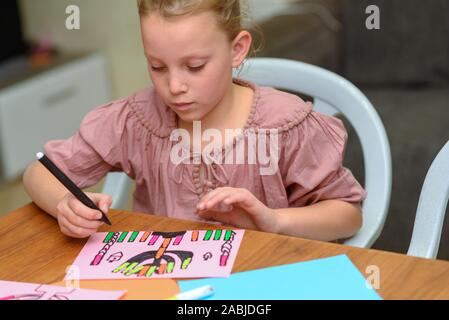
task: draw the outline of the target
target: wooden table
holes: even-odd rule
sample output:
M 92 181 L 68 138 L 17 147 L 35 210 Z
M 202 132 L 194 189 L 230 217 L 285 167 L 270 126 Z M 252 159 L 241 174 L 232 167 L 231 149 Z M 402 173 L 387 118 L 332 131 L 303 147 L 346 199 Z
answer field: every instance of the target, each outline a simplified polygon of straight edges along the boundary
M 356 248 L 337 244 L 327 243 L 253 231 L 246 231 L 232 272 L 246 271 L 259 268 L 346 254 L 365 277 L 370 275 L 369 266 L 378 266 L 380 273 L 380 287 L 377 291 L 385 299 L 449 299 L 449 262 L 437 260 L 422 259 L 399 254 L 375 250 Z M 56 221 L 32 203 L 5 216 L 0 219 L 0 279 L 14 281 L 52 284 L 63 279 L 66 267 L 72 263 L 84 245 L 86 240 L 68 238 L 61 233 Z M 153 230 L 164 231 L 176 231 L 196 229 L 214 229 L 216 226 L 190 221 L 186 221 L 121 211 L 112 210 L 109 214 L 114 226 L 102 226 L 99 231 Z

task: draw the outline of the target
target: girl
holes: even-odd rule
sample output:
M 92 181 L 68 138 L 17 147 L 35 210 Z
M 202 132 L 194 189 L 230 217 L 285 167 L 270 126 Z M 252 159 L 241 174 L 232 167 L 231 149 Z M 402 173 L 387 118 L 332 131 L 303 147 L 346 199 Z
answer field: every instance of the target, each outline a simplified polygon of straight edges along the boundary
M 294 95 L 232 78 L 232 69 L 240 67 L 249 53 L 252 42 L 251 34 L 242 28 L 239 0 L 138 0 L 142 39 L 149 72 L 154 86 L 128 97 L 96 108 L 85 117 L 77 133 L 66 141 L 50 141 L 44 147 L 46 154 L 81 188 L 93 186 L 109 171 L 123 171 L 136 182 L 133 211 L 201 221 L 215 221 L 233 226 L 320 240 L 330 241 L 353 236 L 362 225 L 361 203 L 366 193 L 342 163 L 347 136 L 341 120 L 313 112 L 311 105 Z M 35 203 L 58 220 L 61 231 L 71 237 L 86 238 L 99 228 L 101 214 L 86 207 L 65 190 L 38 161 L 28 167 L 23 178 L 25 188 Z M 267 146 L 276 169 L 263 172 L 261 148 L 251 148 L 251 132 L 259 132 L 257 146 Z M 108 195 L 88 194 L 106 213 L 112 201 Z M 223 161 L 230 151 L 245 162 Z M 215 137 L 211 148 L 200 138 L 208 135 Z M 242 157 L 241 146 L 250 148 Z M 43 189 L 41 181 L 48 181 Z M 234 134 L 229 137 L 230 128 Z

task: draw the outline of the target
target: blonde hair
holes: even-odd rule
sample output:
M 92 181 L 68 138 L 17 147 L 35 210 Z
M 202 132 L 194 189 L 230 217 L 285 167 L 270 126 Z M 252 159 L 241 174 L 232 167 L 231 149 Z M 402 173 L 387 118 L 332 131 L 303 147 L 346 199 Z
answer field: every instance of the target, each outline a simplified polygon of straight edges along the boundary
M 231 42 L 241 31 L 245 30 L 243 27 L 243 15 L 240 0 L 137 0 L 139 13 L 142 18 L 152 13 L 156 12 L 165 18 L 169 18 L 190 15 L 207 11 L 211 11 L 215 13 L 219 25 L 226 33 Z

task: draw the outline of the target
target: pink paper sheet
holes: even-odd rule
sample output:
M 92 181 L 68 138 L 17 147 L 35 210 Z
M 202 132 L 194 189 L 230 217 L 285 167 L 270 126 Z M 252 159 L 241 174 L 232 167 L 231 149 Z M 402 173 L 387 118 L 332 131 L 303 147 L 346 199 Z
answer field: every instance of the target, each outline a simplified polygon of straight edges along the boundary
M 92 235 L 72 265 L 79 279 L 101 279 L 160 278 L 187 278 L 210 277 L 229 277 L 244 234 L 244 230 L 191 230 L 193 231 L 169 232 L 162 232 L 140 231 L 97 233 Z M 65 279 L 74 277 L 69 272 Z
M 116 300 L 121 298 L 127 291 L 104 291 L 85 289 L 77 289 L 73 288 L 38 284 L 7 281 L 0 280 L 0 300 Z

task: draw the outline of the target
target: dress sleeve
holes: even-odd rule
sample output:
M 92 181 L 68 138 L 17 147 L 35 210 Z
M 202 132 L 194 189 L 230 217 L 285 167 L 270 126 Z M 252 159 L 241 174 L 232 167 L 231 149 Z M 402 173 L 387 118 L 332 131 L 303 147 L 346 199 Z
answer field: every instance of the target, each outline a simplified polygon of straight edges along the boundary
M 47 142 L 44 146 L 44 150 L 47 156 L 80 188 L 86 188 L 94 185 L 110 171 L 123 171 L 132 177 L 133 173 L 130 165 L 127 159 L 127 143 L 130 133 L 127 123 L 129 111 L 127 107 L 127 100 L 120 100 L 96 108 L 89 112 L 83 119 L 79 129 L 73 136 L 65 140 L 55 140 Z
M 286 132 L 283 148 L 284 148 L 283 156 L 280 160 L 280 167 L 287 192 L 289 207 L 300 207 L 331 199 L 340 200 L 360 205 L 366 196 L 366 192 L 357 181 L 349 169 L 342 166 L 347 140 L 347 133 L 341 120 L 327 115 L 311 112 L 300 124 Z

